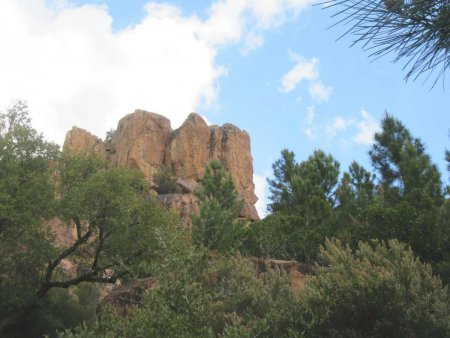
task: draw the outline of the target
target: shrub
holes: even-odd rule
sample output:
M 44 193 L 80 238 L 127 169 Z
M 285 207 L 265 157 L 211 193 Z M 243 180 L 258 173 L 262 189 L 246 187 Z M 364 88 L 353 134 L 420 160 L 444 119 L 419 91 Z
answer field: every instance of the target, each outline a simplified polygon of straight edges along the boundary
M 306 333 L 307 337 L 450 337 L 450 299 L 447 288 L 442 286 L 440 279 L 432 274 L 430 265 L 421 263 L 413 254 L 411 249 L 395 240 L 384 242 L 359 243 L 357 250 L 353 251 L 336 240 L 327 240 L 319 255 L 324 266 L 316 268 L 316 276 L 312 278 L 306 300 L 312 318 L 304 318 L 311 325 Z

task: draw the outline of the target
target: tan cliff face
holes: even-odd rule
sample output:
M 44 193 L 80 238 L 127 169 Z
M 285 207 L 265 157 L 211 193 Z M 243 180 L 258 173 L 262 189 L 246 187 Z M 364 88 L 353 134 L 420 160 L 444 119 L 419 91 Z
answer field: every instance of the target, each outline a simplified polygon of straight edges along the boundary
M 250 138 L 248 133 L 231 124 L 226 124 L 222 126 L 208 126 L 200 116 L 194 113 L 190 114 L 181 127 L 173 131 L 168 119 L 160 115 L 139 110 L 126 116 L 119 121 L 118 127 L 108 142 L 103 142 L 97 137 L 82 129 L 75 127 L 67 133 L 63 148 L 77 151 L 88 150 L 94 150 L 105 156 L 115 165 L 125 165 L 139 170 L 151 181 L 160 168 L 164 166 L 171 168 L 181 184 L 181 188 L 194 187 L 203 177 L 205 166 L 213 159 L 220 161 L 233 178 L 238 192 L 244 198 L 244 207 L 240 216 L 250 219 L 258 219 L 255 205 L 257 198 L 254 192 L 253 173 L 253 167 L 250 146 Z M 164 198 L 165 205 L 178 205 L 170 202 L 170 196 Z M 199 209 L 193 207 L 191 213 L 197 213 Z M 182 210 L 185 218 L 186 210 Z

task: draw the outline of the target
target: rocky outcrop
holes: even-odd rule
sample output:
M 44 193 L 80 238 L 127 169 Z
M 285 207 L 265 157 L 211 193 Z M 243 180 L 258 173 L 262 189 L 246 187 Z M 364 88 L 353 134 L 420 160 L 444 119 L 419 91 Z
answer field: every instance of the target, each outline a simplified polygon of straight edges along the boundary
M 66 133 L 65 141 L 63 147 L 65 149 L 70 149 L 77 152 L 80 151 L 94 151 L 100 154 L 105 155 L 105 145 L 101 139 L 85 130 L 74 126 L 71 130 Z
M 109 156 L 110 161 L 117 165 L 125 165 L 140 170 L 147 178 L 152 179 L 154 175 L 164 163 L 164 156 L 166 144 L 169 137 L 172 132 L 170 121 L 166 118 L 160 115 L 139 110 L 137 110 L 133 113 L 126 116 L 119 121 L 117 129 L 113 135 L 110 143 Z
M 180 128 L 179 128 L 172 133 L 167 146 L 165 160 L 166 165 L 172 167 L 176 176 L 184 180 L 190 180 L 199 181 L 203 176 L 205 167 L 210 161 L 214 159 L 219 161 L 231 175 L 235 183 L 237 191 L 244 198 L 244 206 L 241 216 L 252 219 L 259 219 L 254 204 L 258 201 L 254 192 L 253 173 L 253 167 L 250 146 L 250 138 L 248 133 L 231 124 L 226 124 L 221 127 L 217 126 L 208 127 L 204 120 L 198 114 L 192 113 Z
M 225 168 L 232 176 L 238 192 L 244 199 L 244 207 L 241 215 L 247 218 L 254 219 L 259 219 L 256 209 L 254 205 L 258 199 L 254 192 L 255 187 L 253 181 L 253 161 L 251 155 L 249 134 L 245 131 L 241 131 L 238 127 L 230 124 L 226 124 L 221 127 L 215 126 L 210 127 L 210 159 L 215 159 L 221 162 Z
M 164 205 L 174 207 L 186 222 L 190 225 L 190 212 L 197 213 L 198 207 L 192 207 L 193 199 L 192 194 L 203 176 L 206 165 L 212 160 L 218 160 L 232 176 L 238 192 L 244 199 L 244 207 L 240 216 L 250 219 L 257 220 L 258 216 L 254 205 L 258 199 L 254 193 L 253 168 L 250 146 L 250 138 L 248 133 L 231 124 L 226 124 L 222 126 L 210 126 L 197 114 L 191 113 L 181 127 L 173 131 L 168 119 L 160 115 L 139 110 L 119 120 L 118 128 L 106 143 L 84 130 L 75 127 L 67 133 L 64 147 L 76 150 L 86 150 L 93 149 L 104 154 L 114 165 L 124 165 L 140 170 L 149 181 L 153 182 L 154 175 L 163 165 L 173 171 L 182 192 L 187 193 L 182 198 L 178 195 L 160 198 Z
M 191 113 L 181 127 L 174 131 L 170 137 L 167 145 L 165 163 L 167 166 L 172 167 L 176 176 L 182 179 L 186 180 L 190 179 L 198 182 L 203 176 L 205 167 L 210 161 L 209 147 L 210 133 L 208 126 L 204 120 L 198 114 Z

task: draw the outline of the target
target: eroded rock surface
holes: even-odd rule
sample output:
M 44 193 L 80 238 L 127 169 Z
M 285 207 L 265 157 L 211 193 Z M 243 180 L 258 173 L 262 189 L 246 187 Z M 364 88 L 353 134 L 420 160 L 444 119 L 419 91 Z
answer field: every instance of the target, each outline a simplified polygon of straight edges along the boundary
M 125 165 L 140 170 L 147 178 L 152 179 L 154 175 L 164 163 L 164 156 L 166 144 L 169 137 L 172 132 L 170 121 L 166 118 L 158 114 L 146 112 L 141 110 L 136 110 L 135 112 L 126 116 L 119 121 L 117 129 L 113 135 L 110 143 L 109 158 L 111 162 L 117 165 Z
M 209 126 L 198 114 L 192 113 L 180 127 L 173 132 L 168 119 L 158 114 L 146 112 L 142 110 L 137 110 L 119 121 L 118 128 L 107 142 L 103 142 L 95 136 L 82 129 L 75 127 L 67 133 L 64 147 L 76 150 L 88 150 L 93 149 L 103 154 L 115 165 L 124 165 L 140 170 L 152 183 L 155 174 L 164 166 L 170 168 L 178 180 L 183 192 L 191 193 L 181 198 L 178 193 L 169 198 L 160 198 L 165 205 L 174 207 L 189 225 L 192 214 L 188 216 L 189 212 L 197 213 L 199 208 L 187 207 L 193 200 L 191 196 L 196 186 L 202 179 L 206 165 L 213 159 L 218 160 L 232 176 L 238 192 L 244 199 L 244 207 L 240 216 L 254 220 L 259 219 L 254 204 L 258 201 L 254 192 L 253 173 L 253 167 L 250 146 L 250 138 L 248 133 L 231 124 L 226 124 L 222 126 Z
M 105 145 L 101 139 L 85 130 L 74 126 L 71 130 L 66 133 L 65 141 L 63 147 L 65 149 L 70 149 L 77 152 L 80 151 L 95 151 L 101 154 L 105 154 Z

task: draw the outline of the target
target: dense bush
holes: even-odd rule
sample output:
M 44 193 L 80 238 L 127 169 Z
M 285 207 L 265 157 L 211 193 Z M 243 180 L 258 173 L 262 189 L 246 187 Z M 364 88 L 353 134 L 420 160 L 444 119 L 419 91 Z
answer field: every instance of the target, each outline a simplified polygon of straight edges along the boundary
M 355 251 L 335 240 L 327 240 L 319 255 L 322 266 L 318 266 L 312 279 L 305 300 L 311 316 L 308 320 L 311 324 L 305 335 L 309 337 L 450 337 L 450 300 L 448 289 L 443 287 L 441 281 L 433 275 L 430 265 L 421 263 L 405 245 L 393 240 L 386 243 L 382 242 L 360 243 Z
M 225 337 L 300 337 L 299 322 L 299 312 L 302 308 L 299 300 L 292 292 L 286 278 L 276 273 L 268 273 L 265 278 L 255 277 L 253 267 L 242 257 L 212 258 L 205 254 L 197 252 L 186 263 L 185 268 L 174 274 L 170 274 L 161 280 L 160 287 L 149 291 L 140 307 L 135 309 L 125 318 L 115 316 L 113 309 L 103 314 L 93 328 L 82 328 L 76 333 L 67 332 L 60 336 L 65 338 L 84 337 Z

